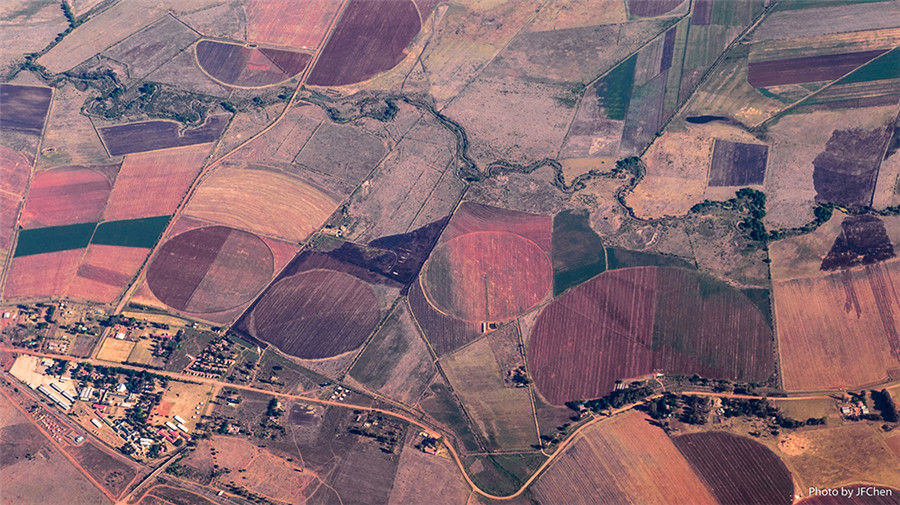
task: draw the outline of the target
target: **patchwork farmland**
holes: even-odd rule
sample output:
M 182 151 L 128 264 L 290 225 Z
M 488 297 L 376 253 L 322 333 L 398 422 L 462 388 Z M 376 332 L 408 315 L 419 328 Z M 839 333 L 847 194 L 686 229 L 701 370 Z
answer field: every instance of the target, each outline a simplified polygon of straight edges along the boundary
M 896 284 L 900 228 L 900 13 L 894 0 L 194 0 L 11 0 L 0 5 L 0 494 L 0 503 L 181 505 L 483 503 L 783 504 L 892 503 L 900 489 L 896 404 L 900 399 L 900 300 Z M 878 495 L 845 500 L 811 496 L 815 487 Z

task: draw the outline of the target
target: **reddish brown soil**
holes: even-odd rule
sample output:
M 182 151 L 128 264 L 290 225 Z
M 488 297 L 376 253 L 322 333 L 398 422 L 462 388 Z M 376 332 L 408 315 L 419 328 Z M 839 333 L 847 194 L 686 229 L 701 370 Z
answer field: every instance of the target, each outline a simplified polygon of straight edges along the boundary
M 545 308 L 537 319 L 527 350 L 527 359 L 531 373 L 540 392 L 550 403 L 561 404 L 571 399 L 600 397 L 612 390 L 617 379 L 641 375 L 652 371 L 653 354 L 651 349 L 653 322 L 655 308 L 657 271 L 653 267 L 625 269 L 608 272 L 568 291 Z
M 262 43 L 299 48 L 315 49 L 323 38 L 341 2 L 333 0 L 291 0 L 276 2 L 268 0 L 248 0 L 245 9 L 247 20 L 247 34 L 249 42 Z
M 340 20 L 332 33 L 308 79 L 309 84 L 323 86 L 339 86 L 363 81 L 398 64 L 405 56 L 405 50 L 419 32 L 420 26 L 419 14 L 411 0 L 398 0 L 387 2 L 376 0 L 349 0 L 342 13 Z
M 139 218 L 172 214 L 179 203 L 184 197 L 190 185 L 198 174 L 210 148 L 209 144 L 173 149 L 156 152 L 128 155 L 123 163 L 111 193 L 104 217 L 107 221 Z
M 380 317 L 375 294 L 368 285 L 348 274 L 330 270 L 311 270 L 282 279 L 271 288 L 252 310 L 250 317 L 250 331 L 253 336 L 270 343 L 287 353 L 301 358 L 314 359 L 330 357 L 358 348 L 374 329 Z
M 229 115 L 217 115 L 208 117 L 205 123 L 199 126 L 181 131 L 179 123 L 167 120 L 155 120 L 98 128 L 99 133 L 111 156 L 142 152 L 207 143 L 217 140 L 223 132 L 229 121 Z
M 437 355 L 441 356 L 453 351 L 466 344 L 475 340 L 481 336 L 480 324 L 461 320 L 448 316 L 436 310 L 425 298 L 419 282 L 414 282 L 410 287 L 408 299 L 410 307 L 416 321 L 420 327 Z
M 721 432 L 703 432 L 674 437 L 673 442 L 712 491 L 720 504 L 725 505 L 788 505 L 792 503 L 794 487 L 790 472 L 782 461 L 770 450 L 763 445 L 750 439 Z
M 772 374 L 774 363 L 772 332 L 759 309 L 741 293 L 720 282 L 688 270 L 664 267 L 638 267 L 606 272 L 566 292 L 542 311 L 535 324 L 528 346 L 527 359 L 537 387 L 547 400 L 557 405 L 569 400 L 599 397 L 611 391 L 616 380 L 634 377 L 657 371 L 688 374 L 697 373 L 709 377 L 760 381 Z
M 646 17 L 659 16 L 667 13 L 671 11 L 681 4 L 684 0 L 629 0 L 628 5 L 629 11 L 631 15 L 639 17 Z
M 865 215 L 847 217 L 841 224 L 841 231 L 821 265 L 821 270 L 826 271 L 848 268 L 862 264 L 870 264 L 886 260 L 895 257 L 895 252 L 883 221 L 877 217 Z
M 869 61 L 883 54 L 886 49 L 848 53 L 792 58 L 779 60 L 756 62 L 750 62 L 748 72 L 748 82 L 755 87 L 763 87 L 832 80 L 837 79 Z
M 272 85 L 286 80 L 300 72 L 306 65 L 310 58 L 309 54 L 283 50 L 251 48 L 240 44 L 203 40 L 196 45 L 197 60 L 201 68 L 214 78 L 226 84 L 247 87 L 259 87 Z
M 19 131 L 39 135 L 41 134 L 46 116 L 49 109 L 51 97 L 51 87 L 26 86 L 7 84 L 0 84 L 0 129 Z
M 501 321 L 510 319 L 537 305 L 549 294 L 552 282 L 552 268 L 549 257 L 537 244 L 520 236 L 505 232 L 486 231 L 465 234 L 443 243 L 434 249 L 423 270 L 423 288 L 428 299 L 440 311 L 466 321 Z
M 456 211 L 441 237 L 440 241 L 445 242 L 458 236 L 473 232 L 488 231 L 508 232 L 519 235 L 537 244 L 540 248 L 549 253 L 551 249 L 552 227 L 552 218 L 548 216 L 521 212 L 469 202 L 463 202 Z
M 7 277 L 4 293 L 4 298 L 25 298 L 45 296 L 60 296 L 65 290 L 68 283 L 72 277 L 84 252 L 84 248 L 64 251 L 16 257 L 12 260 L 11 268 Z
M 98 221 L 103 213 L 112 185 L 106 175 L 99 171 L 82 167 L 71 167 L 38 172 L 34 177 L 30 186 L 21 221 L 23 228 L 33 228 Z
M 90 244 L 84 258 L 68 288 L 67 296 L 76 299 L 83 299 L 105 303 L 110 303 L 121 294 L 134 277 L 149 253 L 148 249 Z
M 189 231 L 174 237 L 163 244 L 147 269 L 147 282 L 151 290 L 160 301 L 176 309 L 197 313 L 217 312 L 233 308 L 249 301 L 270 280 L 273 270 L 273 255 L 265 243 L 256 235 L 222 226 L 213 226 Z
M 3 217 L 0 221 L 0 250 L 5 250 L 12 246 L 11 238 L 15 225 L 15 218 L 22 194 L 26 187 L 31 168 L 31 162 L 28 157 L 4 146 L 0 146 L 0 212 Z

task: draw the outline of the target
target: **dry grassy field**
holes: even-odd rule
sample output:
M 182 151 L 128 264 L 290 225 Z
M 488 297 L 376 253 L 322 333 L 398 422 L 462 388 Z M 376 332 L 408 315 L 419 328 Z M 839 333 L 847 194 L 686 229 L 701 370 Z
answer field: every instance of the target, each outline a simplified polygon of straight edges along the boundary
M 123 340 L 119 340 L 112 337 L 106 337 L 101 344 L 97 354 L 97 359 L 120 363 L 126 361 L 135 345 L 135 341 Z
M 718 503 L 663 430 L 650 424 L 643 414 L 633 411 L 622 414 L 593 426 L 580 435 L 566 451 L 536 482 L 532 490 L 540 503 L 592 504 L 607 501 L 618 503 L 665 504 L 678 503 L 711 504 Z

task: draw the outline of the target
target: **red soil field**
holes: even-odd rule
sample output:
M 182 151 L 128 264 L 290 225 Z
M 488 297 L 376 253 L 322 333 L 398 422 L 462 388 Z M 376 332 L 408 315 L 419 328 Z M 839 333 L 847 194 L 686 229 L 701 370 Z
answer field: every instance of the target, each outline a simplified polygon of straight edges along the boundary
M 163 150 L 149 153 L 133 154 L 126 156 L 110 196 L 104 217 L 108 221 L 130 219 L 172 214 L 177 206 L 184 197 L 190 185 L 197 176 L 209 152 L 211 144 L 203 144 L 193 146 Z
M 396 0 L 388 2 L 377 0 L 349 0 L 342 13 L 340 20 L 332 33 L 308 79 L 308 84 L 322 86 L 339 86 L 363 81 L 398 64 L 405 56 L 405 50 L 420 30 L 420 19 L 415 5 L 409 0 Z
M 247 37 L 250 42 L 261 43 L 300 48 L 315 49 L 326 34 L 327 30 L 341 3 L 337 0 L 291 0 L 276 2 L 269 0 L 248 0 L 245 6 L 247 29 Z
M 29 190 L 21 220 L 23 228 L 32 228 L 99 221 L 101 217 L 111 190 L 112 185 L 109 179 L 103 172 L 84 167 L 69 167 L 39 172 L 34 176 Z
M 778 327 L 778 341 L 783 388 L 790 391 L 829 389 L 847 389 L 884 380 L 895 369 L 900 367 L 900 262 L 892 260 L 815 278 L 773 282 L 774 311 Z
M 650 424 L 644 414 L 633 410 L 618 415 L 587 428 L 539 478 L 532 489 L 541 504 L 592 505 L 601 503 L 611 504 L 672 505 L 676 504 L 711 505 L 717 502 L 663 430 Z
M 479 323 L 464 321 L 448 316 L 438 311 L 425 299 L 420 282 L 413 282 L 410 287 L 408 298 L 410 308 L 416 321 L 422 330 L 434 351 L 439 356 L 445 355 L 482 336 Z
M 552 404 L 562 404 L 571 399 L 600 397 L 612 390 L 616 380 L 646 374 L 652 370 L 653 353 L 651 349 L 653 324 L 655 308 L 657 270 L 651 267 L 626 269 L 610 271 L 568 291 L 546 307 L 536 321 L 527 350 L 527 362 L 538 390 Z
M 684 0 L 629 0 L 628 5 L 629 13 L 634 16 L 645 17 L 659 16 L 669 12 L 681 4 Z
M 82 299 L 104 303 L 111 303 L 121 294 L 135 275 L 149 254 L 148 250 L 144 248 L 127 247 L 92 244 L 88 246 L 87 251 L 74 277 L 68 287 L 67 296 L 71 298 Z
M 62 296 L 69 282 L 74 275 L 85 249 L 76 249 L 64 251 L 15 257 L 12 262 L 10 270 L 7 276 L 4 292 L 4 298 L 26 298 L 46 296 Z
M 242 231 L 222 226 L 211 226 L 186 232 L 169 239 L 160 249 L 147 269 L 147 282 L 150 289 L 159 300 L 174 309 L 196 313 L 207 313 L 218 312 L 237 307 L 251 300 L 271 278 L 273 270 L 273 254 L 258 236 Z
M 374 292 L 367 284 L 348 274 L 331 270 L 317 269 L 296 274 L 278 281 L 260 300 L 251 312 L 248 326 L 252 336 L 270 343 L 286 353 L 305 359 L 317 359 L 331 357 L 358 348 L 375 328 L 380 316 Z
M 868 496 L 867 494 L 872 487 L 867 485 L 856 485 L 852 486 L 842 486 L 853 496 L 811 496 L 797 502 L 797 505 L 900 505 L 900 490 L 879 486 L 875 486 L 876 489 L 886 490 L 890 491 L 890 496 Z
M 551 249 L 552 225 L 552 217 L 543 215 L 522 212 L 484 205 L 471 202 L 463 202 L 456 211 L 440 238 L 440 242 L 445 242 L 460 235 L 480 231 L 501 231 L 517 234 L 537 244 L 540 248 L 549 253 Z
M 0 130 L 13 130 L 38 135 L 42 132 L 44 123 L 50 104 L 52 92 L 51 88 L 39 86 L 27 86 L 8 84 L 0 84 Z
M 722 283 L 688 270 L 664 267 L 637 267 L 606 272 L 568 291 L 544 308 L 536 322 L 528 345 L 527 359 L 538 390 L 549 402 L 557 405 L 569 400 L 599 397 L 611 391 L 617 380 L 640 376 L 651 372 L 696 373 L 709 377 L 756 381 L 764 380 L 774 371 L 773 340 L 772 333 L 759 309 L 741 293 Z
M 537 244 L 513 233 L 485 231 L 465 234 L 443 243 L 435 248 L 425 265 L 421 279 L 426 297 L 440 311 L 466 321 L 500 321 L 510 319 L 537 305 L 549 294 L 552 282 L 552 268 L 549 257 Z
M 260 87 L 272 85 L 282 82 L 301 72 L 310 60 L 309 54 L 285 50 L 252 48 L 240 44 L 203 40 L 196 45 L 196 54 L 198 63 L 203 70 L 216 80 L 228 85 L 247 87 Z
M 779 60 L 756 62 L 750 62 L 748 72 L 748 82 L 755 87 L 764 87 L 791 84 L 834 80 L 846 74 L 869 61 L 884 53 L 886 49 L 838 54 L 792 58 Z
M 675 445 L 709 487 L 721 505 L 789 505 L 793 502 L 794 487 L 790 472 L 782 461 L 770 450 L 763 445 L 750 439 L 722 432 L 705 432 L 682 435 L 672 438 Z

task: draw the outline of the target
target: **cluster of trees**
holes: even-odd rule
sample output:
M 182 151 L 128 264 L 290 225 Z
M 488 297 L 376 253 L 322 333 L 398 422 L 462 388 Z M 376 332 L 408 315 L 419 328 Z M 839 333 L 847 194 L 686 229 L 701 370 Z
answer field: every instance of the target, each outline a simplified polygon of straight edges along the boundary
M 880 391 L 871 390 L 871 394 L 874 404 L 875 409 L 879 411 L 883 420 L 891 423 L 898 422 L 898 415 L 896 406 L 890 394 L 887 390 L 883 389 Z
M 596 413 L 609 409 L 619 408 L 628 404 L 635 403 L 653 394 L 655 390 L 644 383 L 639 382 L 635 382 L 630 384 L 627 388 L 617 390 L 603 397 L 590 400 L 582 400 L 566 402 L 566 406 L 574 410 L 579 411 L 583 408 L 588 409 Z
M 725 398 L 722 402 L 725 417 L 755 417 L 763 419 L 772 419 L 779 426 L 783 428 L 792 429 L 807 425 L 820 425 L 825 424 L 825 418 L 810 418 L 805 421 L 794 419 L 783 415 L 778 408 L 771 404 L 766 399 L 731 399 Z

